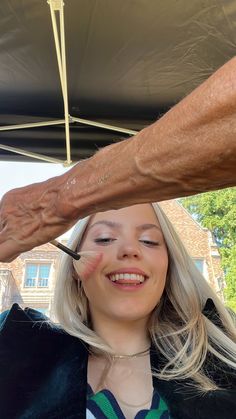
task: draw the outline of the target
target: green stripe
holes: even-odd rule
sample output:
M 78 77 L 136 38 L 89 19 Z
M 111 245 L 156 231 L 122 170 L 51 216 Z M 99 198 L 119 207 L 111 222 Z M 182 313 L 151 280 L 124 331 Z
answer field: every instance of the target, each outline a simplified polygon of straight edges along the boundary
M 153 410 L 149 411 L 145 417 L 145 419 L 160 419 L 161 416 L 163 412 L 159 412 L 157 408 L 156 410 Z
M 154 410 L 149 411 L 145 417 L 145 419 L 160 419 L 162 415 L 165 411 L 159 411 L 159 409 L 154 409 L 156 410 L 152 409 Z
M 167 405 L 166 404 L 162 398 L 161 397 L 159 404 L 159 405 L 157 409 L 153 409 L 149 411 L 145 417 L 145 419 L 160 419 L 162 414 L 166 411 L 168 411 Z
M 160 400 L 158 408 L 159 409 L 163 412 L 164 411 L 168 410 L 168 408 L 165 402 L 161 397 Z
M 95 395 L 91 397 L 91 401 L 92 399 L 102 411 L 105 416 L 107 416 L 108 419 L 119 419 L 114 410 L 110 402 L 105 395 L 100 392 Z

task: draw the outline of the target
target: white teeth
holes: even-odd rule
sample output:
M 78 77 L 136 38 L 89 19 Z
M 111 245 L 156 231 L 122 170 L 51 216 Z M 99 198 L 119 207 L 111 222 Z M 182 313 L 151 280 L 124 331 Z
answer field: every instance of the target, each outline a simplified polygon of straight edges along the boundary
M 113 274 L 109 276 L 109 279 L 113 282 L 115 282 L 121 280 L 129 280 L 131 282 L 137 282 L 143 283 L 145 281 L 145 277 L 143 275 L 135 274 L 123 273 L 121 274 Z

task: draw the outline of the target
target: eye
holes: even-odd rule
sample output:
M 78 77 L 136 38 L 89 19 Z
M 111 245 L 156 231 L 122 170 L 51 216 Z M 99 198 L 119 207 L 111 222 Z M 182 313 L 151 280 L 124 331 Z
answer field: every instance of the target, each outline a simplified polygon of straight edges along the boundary
M 159 245 L 159 242 L 148 240 L 143 239 L 145 240 L 140 240 L 140 242 L 141 242 L 148 246 L 152 246 L 154 247 Z
M 115 239 L 107 237 L 108 238 L 96 238 L 94 241 L 95 243 L 103 245 L 109 244 L 113 242 L 114 240 L 115 242 Z

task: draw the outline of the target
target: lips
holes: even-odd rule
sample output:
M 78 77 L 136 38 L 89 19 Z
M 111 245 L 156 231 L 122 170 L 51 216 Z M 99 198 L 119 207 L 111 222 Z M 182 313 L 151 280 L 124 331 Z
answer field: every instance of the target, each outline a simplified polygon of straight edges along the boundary
M 126 285 L 124 286 L 134 285 L 138 286 L 144 283 L 148 277 L 145 272 L 137 268 L 129 268 L 125 269 L 119 269 L 115 271 L 113 271 L 106 275 L 110 281 L 111 281 L 115 284 Z
M 107 277 L 109 274 L 109 276 L 113 274 L 126 274 L 124 273 L 131 274 L 137 274 L 142 275 L 146 277 L 148 277 L 148 275 L 143 271 L 138 268 L 132 267 L 128 267 L 130 268 L 122 268 L 112 271 L 107 274 Z

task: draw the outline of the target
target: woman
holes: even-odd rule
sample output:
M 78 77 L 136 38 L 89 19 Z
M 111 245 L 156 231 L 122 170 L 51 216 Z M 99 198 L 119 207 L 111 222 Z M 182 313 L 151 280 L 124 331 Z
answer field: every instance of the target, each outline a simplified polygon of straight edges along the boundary
M 153 375 L 161 379 L 182 382 L 188 381 L 183 397 L 193 397 L 194 392 L 219 392 L 220 382 L 230 378 L 222 372 L 218 377 L 216 371 L 204 371 L 208 359 L 220 361 L 225 370 L 236 367 L 235 327 L 229 314 L 197 269 L 178 238 L 173 228 L 157 205 L 143 204 L 97 214 L 89 219 L 82 220 L 77 226 L 70 240 L 71 247 L 83 251 L 91 250 L 103 252 L 103 257 L 96 270 L 87 278 L 76 275 L 76 262 L 64 255 L 63 266 L 56 285 L 55 306 L 58 319 L 65 330 L 87 343 L 89 348 L 88 373 L 89 394 L 103 393 L 104 402 L 111 404 L 116 412 L 123 411 L 125 418 L 132 418 L 141 410 L 150 408 L 154 399 L 153 394 L 158 398 L 158 383 L 153 393 L 153 381 L 151 367 L 155 368 Z M 215 303 L 219 316 L 215 314 L 213 322 L 203 315 L 202 311 L 208 298 L 208 307 Z M 160 408 L 164 417 L 169 417 L 168 408 L 163 398 L 159 396 Z M 91 409 L 101 413 L 97 405 L 99 400 L 92 396 L 96 403 L 87 403 Z M 176 407 L 172 406 L 171 413 L 172 417 L 185 417 L 183 413 L 174 413 Z M 150 364 L 149 347 L 154 364 Z M 156 415 L 161 415 L 156 402 Z M 198 418 L 202 417 L 200 405 Z M 186 417 L 193 417 L 191 410 Z
M 2 332 L 5 347 L 19 357 L 14 363 L 14 380 L 21 382 L 16 385 L 8 376 L 6 367 L 2 375 L 6 389 L 5 394 L 17 394 L 15 406 L 9 407 L 7 402 L 2 406 L 7 418 L 122 418 L 201 419 L 214 418 L 234 419 L 236 411 L 236 339 L 235 326 L 229 313 L 198 271 L 170 224 L 157 204 L 142 204 L 117 210 L 98 213 L 79 222 L 76 227 L 70 241 L 70 247 L 79 251 L 100 251 L 103 257 L 90 275 L 68 256 L 64 254 L 55 292 L 55 312 L 62 329 L 54 326 L 49 322 L 36 322 L 38 313 L 32 310 L 11 310 L 3 322 Z M 17 366 L 21 360 L 23 367 Z M 14 331 L 14 344 L 11 342 Z

